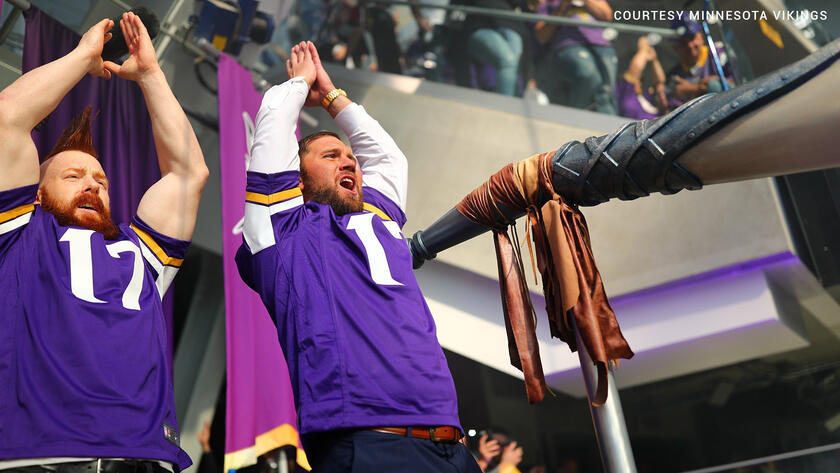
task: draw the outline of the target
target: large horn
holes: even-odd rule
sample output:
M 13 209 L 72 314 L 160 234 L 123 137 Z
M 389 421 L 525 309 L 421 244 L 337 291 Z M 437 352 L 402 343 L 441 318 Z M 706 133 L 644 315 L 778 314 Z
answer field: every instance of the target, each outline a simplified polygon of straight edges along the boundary
M 658 119 L 631 122 L 610 134 L 567 143 L 559 148 L 552 157 L 553 188 L 569 202 L 584 206 L 596 205 L 614 198 L 630 200 L 654 193 L 672 194 L 684 189 L 697 190 L 704 185 L 823 169 L 840 165 L 840 154 L 834 144 L 840 112 L 840 66 L 836 63 L 840 55 L 840 40 L 836 40 L 810 56 L 770 74 L 720 94 L 703 96 Z M 453 208 L 426 229 L 416 233 L 409 241 L 416 269 L 441 251 L 485 232 L 489 228 L 470 221 Z M 517 212 L 499 208 L 504 215 L 497 216 L 500 224 L 521 216 Z

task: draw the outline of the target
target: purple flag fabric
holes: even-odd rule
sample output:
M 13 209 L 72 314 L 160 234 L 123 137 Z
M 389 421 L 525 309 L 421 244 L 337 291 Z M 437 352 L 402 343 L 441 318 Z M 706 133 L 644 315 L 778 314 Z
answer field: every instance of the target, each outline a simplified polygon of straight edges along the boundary
M 160 174 L 150 120 L 143 95 L 136 83 L 113 76 L 109 81 L 87 75 L 69 92 L 50 115 L 31 134 L 41 158 L 50 152 L 66 126 L 88 106 L 92 106 L 92 133 L 95 147 L 110 184 L 111 215 L 115 223 L 130 223 L 146 190 L 160 178 Z M 66 55 L 78 44 L 81 37 L 33 5 L 25 13 L 25 30 L 22 67 L 24 73 Z M 162 303 L 167 317 L 167 338 L 170 366 L 173 352 L 172 297 L 173 291 L 169 290 Z
M 241 230 L 235 229 L 243 217 L 245 208 L 246 157 L 262 95 L 255 90 L 251 74 L 230 57 L 221 54 L 218 64 L 218 86 L 223 249 L 227 350 L 227 403 L 225 459 L 224 472 L 255 464 L 258 456 L 284 445 L 298 446 L 297 462 L 304 467 L 309 467 L 299 441 L 293 396 L 287 367 L 274 326 L 260 298 L 240 278 L 234 257 L 242 241 Z

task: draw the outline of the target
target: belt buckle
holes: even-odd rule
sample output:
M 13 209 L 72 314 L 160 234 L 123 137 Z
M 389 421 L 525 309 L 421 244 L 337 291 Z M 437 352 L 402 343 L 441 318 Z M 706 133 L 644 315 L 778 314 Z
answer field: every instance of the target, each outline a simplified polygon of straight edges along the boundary
M 435 434 L 436 428 L 434 427 L 429 427 L 429 432 L 430 440 L 434 442 L 439 442 L 443 440 L 436 438 Z

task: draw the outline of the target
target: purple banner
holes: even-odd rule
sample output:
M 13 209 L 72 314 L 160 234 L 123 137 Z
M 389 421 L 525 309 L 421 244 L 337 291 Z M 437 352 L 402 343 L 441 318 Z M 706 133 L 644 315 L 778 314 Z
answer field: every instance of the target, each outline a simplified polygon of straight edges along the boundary
M 222 220 L 227 350 L 227 403 L 225 463 L 223 472 L 254 464 L 258 456 L 284 445 L 300 446 L 296 423 L 296 415 L 287 366 L 277 338 L 276 330 L 258 295 L 244 284 L 239 275 L 234 257 L 242 241 L 241 233 L 234 229 L 244 216 L 246 174 L 245 159 L 262 95 L 255 90 L 251 74 L 232 59 L 222 53 L 218 63 L 218 86 Z M 298 448 L 298 464 L 308 468 L 302 449 Z
M 86 76 L 68 93 L 53 112 L 33 131 L 32 136 L 41 158 L 50 152 L 66 126 L 88 106 L 92 106 L 92 137 L 102 166 L 108 178 L 112 217 L 115 223 L 128 223 L 135 214 L 142 196 L 149 187 L 160 179 L 160 175 L 150 119 L 141 90 L 134 82 L 121 79 L 115 76 L 108 80 Z M 79 44 L 80 36 L 32 5 L 25 13 L 25 28 L 22 67 L 24 73 L 66 55 Z M 162 301 L 167 319 L 167 340 L 171 367 L 173 350 L 172 315 L 172 289 Z

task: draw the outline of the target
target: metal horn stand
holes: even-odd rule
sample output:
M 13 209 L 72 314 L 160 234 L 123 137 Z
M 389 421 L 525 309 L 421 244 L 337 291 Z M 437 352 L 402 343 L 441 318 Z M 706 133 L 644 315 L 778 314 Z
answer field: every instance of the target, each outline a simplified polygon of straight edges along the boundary
M 577 343 L 582 373 L 586 387 L 588 401 L 604 470 L 608 473 L 636 473 L 636 467 L 613 373 L 610 366 L 607 374 L 608 390 L 607 399 L 602 406 L 593 406 L 592 400 L 597 389 L 598 375 L 596 366 L 586 350 L 573 317 L 571 317 Z M 437 253 L 488 231 L 488 228 L 475 223 L 465 217 L 453 208 L 429 227 L 414 234 L 408 242 L 412 253 L 414 270 L 420 268 L 426 260 L 434 259 Z M 500 205 L 499 210 L 508 221 L 517 219 L 521 214 Z
M 578 349 L 579 358 L 587 395 L 588 402 L 604 471 L 608 473 L 636 473 L 636 466 L 613 372 L 613 367 L 609 366 L 607 375 L 608 391 L 605 403 L 600 406 L 593 405 L 592 400 L 597 387 L 598 378 L 596 365 L 589 355 L 572 317 Z

